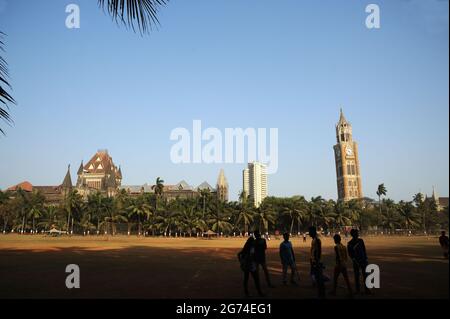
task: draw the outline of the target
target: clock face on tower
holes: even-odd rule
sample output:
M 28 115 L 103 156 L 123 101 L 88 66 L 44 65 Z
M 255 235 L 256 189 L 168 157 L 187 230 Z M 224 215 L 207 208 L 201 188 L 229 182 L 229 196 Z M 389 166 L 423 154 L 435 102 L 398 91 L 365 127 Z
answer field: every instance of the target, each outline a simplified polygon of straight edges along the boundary
M 352 156 L 353 155 L 353 151 L 351 147 L 349 146 L 347 146 L 345 150 L 345 151 L 348 156 Z

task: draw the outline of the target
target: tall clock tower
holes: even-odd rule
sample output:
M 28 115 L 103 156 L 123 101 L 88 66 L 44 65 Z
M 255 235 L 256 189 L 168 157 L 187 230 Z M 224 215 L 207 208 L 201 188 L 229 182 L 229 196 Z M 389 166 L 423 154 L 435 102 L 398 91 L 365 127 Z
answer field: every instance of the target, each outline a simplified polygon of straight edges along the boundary
M 334 147 L 336 170 L 338 195 L 338 199 L 346 201 L 363 197 L 362 190 L 359 159 L 357 143 L 353 141 L 351 124 L 346 120 L 341 108 L 339 121 L 336 126 L 336 133 L 337 143 Z

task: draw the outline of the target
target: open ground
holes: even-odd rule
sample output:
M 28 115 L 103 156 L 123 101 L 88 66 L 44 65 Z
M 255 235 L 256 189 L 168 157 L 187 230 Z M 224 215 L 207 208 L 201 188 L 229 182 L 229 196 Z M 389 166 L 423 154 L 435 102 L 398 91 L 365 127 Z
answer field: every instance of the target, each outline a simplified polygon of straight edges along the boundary
M 162 238 L 112 237 L 64 237 L 54 238 L 38 235 L 10 235 L 0 235 L 0 298 L 175 298 L 240 298 L 244 297 L 242 285 L 243 276 L 236 255 L 245 242 L 244 238 L 201 239 L 195 238 Z M 444 260 L 437 237 L 365 237 L 370 263 L 379 265 L 381 273 L 381 288 L 376 290 L 372 296 L 358 296 L 355 298 L 387 298 L 391 299 L 428 298 L 449 298 L 449 273 L 448 260 Z M 292 238 L 301 280 L 298 286 L 282 286 L 281 281 L 281 267 L 278 254 L 278 247 L 281 241 L 276 239 L 268 241 L 267 261 L 276 288 L 268 289 L 261 272 L 262 287 L 268 298 L 308 299 L 317 296 L 309 275 L 309 256 L 310 238 L 305 244 L 301 238 Z M 69 290 L 65 285 L 66 274 L 65 269 L 68 264 L 77 264 L 80 268 L 81 288 Z M 323 260 L 326 267 L 325 274 L 331 278 L 334 262 L 333 239 L 325 237 L 323 241 Z M 347 298 L 342 277 L 336 298 Z M 253 284 L 250 280 L 250 291 L 256 294 Z M 350 269 L 350 277 L 353 284 L 353 273 Z M 327 283 L 327 290 L 331 290 L 331 283 Z

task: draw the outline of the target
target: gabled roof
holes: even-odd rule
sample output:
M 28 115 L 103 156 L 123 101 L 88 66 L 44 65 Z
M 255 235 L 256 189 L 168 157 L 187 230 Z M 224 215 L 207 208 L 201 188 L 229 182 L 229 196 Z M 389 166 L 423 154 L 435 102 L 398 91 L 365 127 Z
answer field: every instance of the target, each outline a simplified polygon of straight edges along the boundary
M 181 181 L 177 184 L 176 183 L 176 187 L 180 190 L 192 190 L 192 188 L 189 184 L 188 185 L 186 181 L 183 180 Z
M 210 184 L 205 181 L 206 182 L 201 183 L 196 189 L 198 191 L 204 190 L 207 189 L 212 192 L 216 190 L 210 185 Z
M 27 192 L 32 192 L 33 188 L 32 184 L 30 182 L 26 181 L 25 181 L 13 186 L 12 186 L 7 189 L 9 191 L 16 191 L 20 189 L 21 189 Z
M 107 151 L 103 150 L 99 150 L 89 161 L 85 166 L 84 164 L 84 171 L 88 173 L 109 173 L 112 171 L 116 171 L 117 169 Z
M 189 185 L 186 181 L 183 180 L 178 183 L 174 185 L 164 185 L 164 191 L 174 191 L 189 190 L 193 190 L 193 187 Z

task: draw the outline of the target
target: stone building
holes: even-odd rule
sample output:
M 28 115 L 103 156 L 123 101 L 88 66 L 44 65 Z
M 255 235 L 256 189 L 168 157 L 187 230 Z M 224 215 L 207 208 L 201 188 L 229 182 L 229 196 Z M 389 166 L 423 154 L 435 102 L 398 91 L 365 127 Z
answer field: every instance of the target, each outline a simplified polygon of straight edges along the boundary
M 346 201 L 363 197 L 361 177 L 357 143 L 353 139 L 351 123 L 347 121 L 341 109 L 339 121 L 336 126 L 336 135 L 337 143 L 334 148 L 337 181 L 338 199 Z

